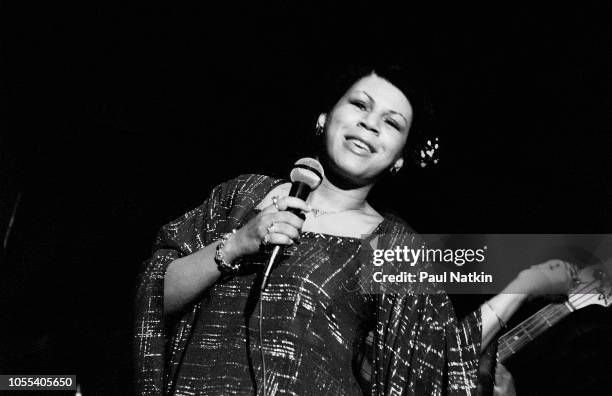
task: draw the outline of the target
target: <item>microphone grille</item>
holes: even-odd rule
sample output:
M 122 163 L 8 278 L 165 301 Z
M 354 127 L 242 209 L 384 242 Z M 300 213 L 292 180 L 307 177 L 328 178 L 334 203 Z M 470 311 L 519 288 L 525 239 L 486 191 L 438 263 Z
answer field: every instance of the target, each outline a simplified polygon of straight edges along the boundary
M 322 180 L 324 174 L 322 165 L 315 159 L 307 157 L 297 160 L 293 168 L 290 173 L 291 182 L 301 182 L 306 184 L 313 190 L 318 187 Z

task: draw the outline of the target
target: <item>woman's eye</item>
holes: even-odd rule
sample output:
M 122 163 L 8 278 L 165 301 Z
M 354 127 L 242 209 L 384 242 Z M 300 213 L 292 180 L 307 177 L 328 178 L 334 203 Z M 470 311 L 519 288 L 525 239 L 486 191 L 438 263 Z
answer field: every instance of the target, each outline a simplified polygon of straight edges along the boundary
M 358 108 L 362 110 L 365 110 L 367 108 L 365 103 L 361 101 L 352 101 L 351 104 L 352 104 Z
M 400 127 L 398 123 L 393 120 L 387 120 L 386 123 L 392 127 L 397 130 L 400 130 Z

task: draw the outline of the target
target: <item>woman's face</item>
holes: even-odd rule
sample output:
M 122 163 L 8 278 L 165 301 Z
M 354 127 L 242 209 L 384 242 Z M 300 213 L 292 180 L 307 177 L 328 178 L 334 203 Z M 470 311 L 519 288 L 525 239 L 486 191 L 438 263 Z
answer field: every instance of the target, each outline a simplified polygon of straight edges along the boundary
M 319 118 L 319 123 L 325 123 L 325 144 L 327 165 L 332 167 L 334 172 L 358 185 L 372 184 L 378 176 L 394 167 L 399 169 L 403 163 L 401 155 L 407 138 L 413 114 L 412 108 L 407 98 L 396 86 L 375 74 L 371 74 L 357 81 L 340 99 L 328 115 L 322 114 Z

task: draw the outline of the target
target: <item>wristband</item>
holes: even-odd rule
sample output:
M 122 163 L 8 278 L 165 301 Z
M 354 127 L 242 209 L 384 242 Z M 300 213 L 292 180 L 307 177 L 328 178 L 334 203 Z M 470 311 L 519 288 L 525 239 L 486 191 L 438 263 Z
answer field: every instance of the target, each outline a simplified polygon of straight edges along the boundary
M 217 245 L 214 259 L 217 265 L 217 267 L 220 272 L 225 274 L 235 272 L 239 269 L 240 265 L 239 263 L 233 264 L 229 263 L 224 259 L 223 250 L 227 241 L 236 231 L 234 228 L 231 233 L 227 233 L 223 235 L 221 239 L 219 244 Z

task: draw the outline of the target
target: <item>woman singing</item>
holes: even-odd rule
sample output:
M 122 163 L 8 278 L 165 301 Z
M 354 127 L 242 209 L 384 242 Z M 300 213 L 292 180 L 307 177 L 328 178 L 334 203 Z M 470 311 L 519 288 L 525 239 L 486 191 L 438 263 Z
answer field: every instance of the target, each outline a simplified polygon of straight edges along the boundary
M 321 184 L 305 201 L 288 196 L 290 183 L 262 175 L 244 175 L 217 186 L 202 205 L 163 227 L 139 284 L 135 344 L 137 356 L 137 390 L 141 395 L 267 395 L 405 395 L 471 394 L 474 390 L 481 347 L 488 342 L 529 293 L 499 295 L 459 323 L 445 293 L 367 293 L 359 288 L 361 273 L 372 264 L 360 256 L 362 234 L 380 234 L 387 248 L 411 244 L 415 235 L 402 219 L 380 213 L 368 203 L 368 194 L 382 176 L 398 172 L 404 164 L 403 152 L 410 131 L 418 121 L 421 101 L 416 93 L 391 71 L 370 70 L 355 76 L 319 117 L 316 129 L 323 145 L 318 156 L 325 170 Z M 523 272 L 507 289 L 546 292 L 566 291 L 571 279 L 566 266 L 545 264 Z M 269 257 L 270 246 L 283 246 L 265 289 L 260 291 L 261 273 Z M 366 382 L 359 375 L 369 333 L 373 335 L 370 374 Z M 302 211 L 306 220 L 290 212 L 289 207 Z

